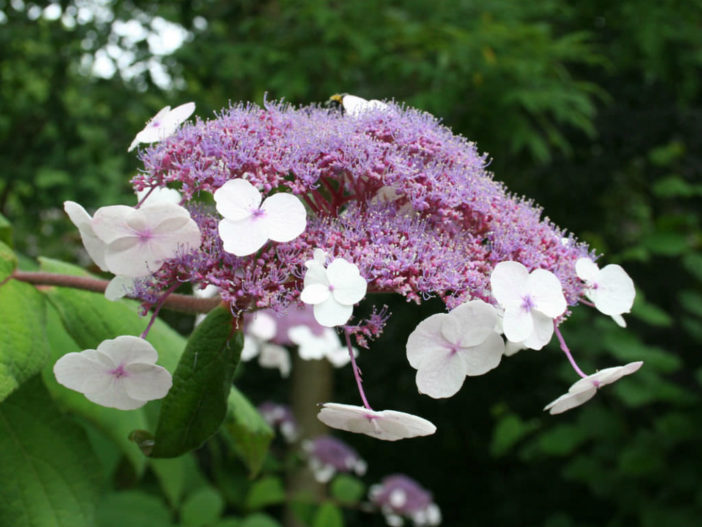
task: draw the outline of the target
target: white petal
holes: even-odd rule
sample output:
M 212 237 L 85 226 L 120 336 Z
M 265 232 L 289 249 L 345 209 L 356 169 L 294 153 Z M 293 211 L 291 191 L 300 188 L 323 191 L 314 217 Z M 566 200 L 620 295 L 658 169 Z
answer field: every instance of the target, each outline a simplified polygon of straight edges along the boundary
M 116 365 L 126 365 L 132 363 L 141 363 L 154 364 L 158 358 L 158 354 L 154 347 L 147 341 L 138 337 L 128 335 L 124 335 L 110 340 L 105 340 L 98 345 L 97 351 L 108 355 Z
M 588 282 L 596 282 L 599 274 L 599 269 L 596 263 L 587 257 L 582 257 L 577 260 L 575 264 L 575 268 L 577 276 L 582 280 Z
M 504 355 L 509 357 L 526 348 L 523 342 L 517 342 L 505 341 L 505 350 Z
M 261 340 L 271 340 L 276 335 L 277 323 L 275 319 L 269 314 L 262 312 L 255 312 L 252 317 L 247 328 L 247 332 L 251 335 Z
M 64 204 L 64 209 L 69 218 L 79 230 L 83 244 L 90 257 L 101 270 L 107 271 L 104 255 L 106 246 L 105 244 L 95 233 L 92 226 L 92 219 L 83 207 L 77 203 L 67 200 Z
M 626 328 L 627 326 L 625 319 L 620 315 L 618 314 L 614 314 L 616 315 L 610 315 L 613 320 L 614 320 L 616 324 L 623 328 Z
M 109 372 L 114 365 L 104 363 L 95 350 L 85 350 L 81 352 L 74 352 L 66 354 L 59 359 L 55 364 L 53 370 L 57 382 L 68 388 L 82 393 L 100 391 L 104 389 L 110 381 L 111 376 Z
M 96 236 L 106 244 L 123 237 L 135 235 L 133 231 L 127 223 L 130 216 L 135 212 L 134 208 L 123 205 L 115 205 L 113 206 L 103 207 L 97 210 L 92 220 L 91 225 Z
M 447 333 L 448 324 L 442 332 L 449 342 L 457 343 L 462 347 L 474 346 L 484 342 L 488 336 L 494 334 L 494 329 L 497 323 L 497 313 L 494 307 L 481 300 L 472 300 L 455 308 L 449 313 L 449 317 L 457 322 L 456 326 L 459 330 L 458 334 L 449 336 Z
M 565 312 L 567 306 L 560 281 L 552 272 L 542 269 L 536 269 L 530 274 L 528 282 L 528 291 L 534 303 L 534 309 L 539 311 L 552 318 L 556 318 Z
M 279 242 L 287 242 L 294 239 L 304 232 L 306 225 L 306 209 L 298 197 L 288 193 L 279 193 L 267 198 L 263 203 L 261 208 L 265 213 L 264 219 L 266 226 L 269 238 L 274 241 Z
M 314 312 L 315 320 L 321 325 L 327 327 L 332 327 L 342 325 L 348 321 L 352 314 L 353 310 L 353 306 L 342 305 L 335 301 L 333 297 L 330 297 L 324 302 L 314 305 Z
M 473 376 L 482 375 L 498 366 L 505 351 L 505 345 L 503 340 L 497 333 L 493 332 L 479 345 L 462 350 L 458 353 L 461 357 L 465 365 L 466 375 Z
M 592 398 L 596 392 L 596 388 L 591 385 L 589 386 L 583 386 L 577 390 L 571 391 L 561 396 L 550 403 L 544 408 L 544 411 L 548 410 L 550 414 L 555 415 L 566 411 L 583 404 Z
M 328 285 L 317 283 L 313 283 L 309 285 L 306 285 L 300 295 L 300 300 L 307 304 L 319 304 L 329 299 L 331 295 Z
M 327 272 L 325 267 L 315 261 L 310 260 L 305 263 L 307 269 L 304 278 L 304 285 L 305 287 L 312 284 L 324 284 L 327 288 L 330 284 L 327 276 Z
M 410 364 L 413 368 L 418 369 L 421 365 L 424 359 L 433 354 L 444 352 L 448 350 L 447 344 L 441 334 L 441 329 L 444 322 L 449 316 L 446 314 L 440 313 L 431 316 L 420 322 L 409 336 L 406 347 L 407 357 Z
M 147 194 L 148 196 L 142 205 L 152 205 L 158 203 L 170 203 L 175 205 L 179 205 L 182 199 L 181 194 L 177 190 L 165 187 L 158 187 L 154 188 L 144 188 L 143 190 L 136 192 L 137 201 L 141 202 Z
M 369 101 L 360 97 L 352 95 L 344 95 L 342 99 L 342 104 L 346 113 L 350 116 L 357 117 L 366 112 L 375 109 L 384 109 L 388 108 L 388 105 L 380 101 L 374 99 Z
M 425 355 L 416 375 L 416 382 L 419 392 L 434 398 L 443 398 L 450 397 L 459 391 L 465 379 L 466 373 L 466 366 L 462 358 L 459 353 L 444 350 Z
M 150 260 L 148 252 L 139 238 L 130 236 L 119 239 L 109 244 L 106 249 L 105 255 L 105 259 L 108 269 L 114 274 L 128 277 L 137 278 L 146 276 L 156 271 L 160 268 L 161 264 Z
M 172 379 L 171 375 L 165 368 L 152 364 L 134 363 L 125 367 L 126 374 L 122 379 L 126 393 L 130 397 L 137 400 L 146 401 L 164 398 L 172 386 Z
M 241 354 L 241 360 L 246 362 L 258 355 L 260 346 L 258 339 L 247 335 L 244 335 L 244 343 Z
M 137 409 L 145 405 L 147 401 L 133 399 L 127 395 L 123 382 L 116 381 L 112 376 L 112 382 L 104 391 L 93 393 L 85 393 L 87 399 L 97 404 L 107 407 L 123 410 L 130 410 Z
M 529 276 L 527 269 L 521 263 L 512 261 L 505 261 L 497 264 L 492 272 L 490 280 L 492 293 L 497 302 L 506 309 L 518 306 L 521 306 L 526 289 Z
M 234 221 L 239 221 L 248 218 L 259 208 L 262 198 L 261 194 L 249 181 L 239 178 L 227 182 L 214 192 L 214 196 L 217 211 L 225 218 Z
M 177 128 L 181 124 L 191 116 L 195 109 L 195 102 L 189 102 L 178 106 L 169 111 L 162 121 L 161 127 L 164 131 L 165 136 L 162 139 L 171 135 Z
M 591 386 L 600 387 L 615 382 L 623 377 L 631 374 L 637 371 L 642 365 L 644 361 L 635 361 L 622 366 L 612 367 L 601 370 L 596 373 L 581 379 L 571 386 L 571 390 L 578 390 L 585 386 Z
M 362 433 L 380 439 L 393 441 L 406 438 L 433 434 L 436 430 L 435 426 L 425 419 L 409 414 L 388 410 L 379 412 L 370 410 L 363 407 L 336 403 L 324 403 L 317 417 L 330 427 L 353 432 Z
M 635 290 L 633 282 L 621 266 L 615 264 L 611 264 L 604 267 L 600 272 L 597 283 L 597 288 L 589 290 L 589 295 L 598 310 L 607 315 L 618 315 L 630 312 L 635 296 Z
M 288 336 L 292 342 L 298 346 L 298 352 L 300 357 L 304 360 L 320 360 L 324 358 L 325 352 L 324 340 L 319 337 L 312 332 L 308 326 L 301 325 L 292 327 L 288 331 Z
M 290 374 L 291 364 L 289 353 L 284 347 L 273 344 L 266 344 L 261 347 L 261 350 L 259 356 L 259 363 L 262 367 L 273 368 L 277 368 L 280 372 L 281 376 L 286 377 Z
M 529 349 L 540 350 L 550 341 L 554 332 L 553 320 L 537 311 L 532 312 L 533 329 L 532 333 L 523 341 L 523 345 Z
M 141 130 L 135 137 L 127 150 L 130 151 L 141 143 L 150 143 L 160 140 L 160 132 L 158 126 L 170 111 L 170 106 L 165 106 L 153 117 L 148 121 L 144 129 Z
M 135 278 L 131 277 L 117 275 L 108 284 L 105 291 L 105 298 L 111 301 L 115 301 L 132 294 L 134 290 L 135 282 Z
M 239 221 L 232 221 L 228 219 L 224 219 L 220 221 L 218 231 L 224 247 L 225 251 L 239 257 L 247 256 L 256 252 L 268 241 L 267 232 L 264 223 L 250 217 Z
M 506 310 L 503 317 L 503 329 L 506 338 L 513 342 L 522 342 L 530 336 L 534 329 L 534 321 L 531 313 L 519 307 Z
M 367 284 L 365 279 L 361 277 L 358 267 L 342 258 L 337 258 L 327 266 L 327 276 L 330 283 L 333 287 L 332 294 L 338 302 L 347 305 L 352 305 L 362 300 L 366 293 L 367 289 Z

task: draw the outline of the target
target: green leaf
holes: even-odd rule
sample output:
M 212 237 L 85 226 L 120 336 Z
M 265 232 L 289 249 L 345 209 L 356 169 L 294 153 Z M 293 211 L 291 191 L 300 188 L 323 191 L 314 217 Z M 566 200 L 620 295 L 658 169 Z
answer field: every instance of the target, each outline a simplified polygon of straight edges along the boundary
M 641 240 L 641 244 L 652 252 L 664 256 L 678 256 L 688 251 L 689 247 L 687 236 L 678 232 L 670 231 L 656 231 Z
M 224 426 L 225 436 L 229 441 L 235 451 L 248 467 L 251 477 L 255 476 L 261 469 L 270 444 L 274 436 L 274 432 L 262 417 L 256 408 L 233 386 L 228 398 L 228 411 Z
M 320 506 L 314 518 L 313 527 L 343 527 L 344 523 L 343 520 L 343 516 L 339 508 L 332 504 L 327 502 Z
M 88 400 L 83 394 L 67 388 L 57 382 L 53 373 L 53 366 L 58 359 L 67 353 L 82 351 L 65 330 L 55 309 L 50 306 L 47 312 L 47 323 L 46 327 L 50 353 L 50 360 L 44 368 L 42 373 L 45 384 L 54 399 L 60 407 L 86 419 L 113 440 L 130 462 L 136 474 L 140 475 L 144 469 L 146 461 L 141 451 L 128 437 L 130 431 L 147 426 L 146 418 L 142 409 L 123 411 L 98 405 Z
M 245 503 L 248 510 L 255 510 L 263 508 L 267 506 L 285 502 L 285 489 L 283 483 L 279 477 L 273 476 L 269 476 L 256 481 L 251 487 L 247 495 Z
M 173 508 L 177 508 L 181 501 L 183 495 L 189 491 L 197 489 L 206 485 L 206 481 L 201 473 L 196 461 L 192 454 L 188 454 L 175 458 L 152 458 L 148 459 L 149 465 L 156 477 L 164 494 Z M 141 452 L 142 459 L 144 459 Z
M 492 440 L 490 447 L 490 451 L 493 456 L 498 457 L 502 456 L 509 452 L 512 447 L 524 437 L 539 427 L 538 420 L 532 419 L 525 421 L 520 416 L 511 413 L 501 417 L 495 427 Z
M 46 290 L 46 295 L 59 314 L 65 328 L 81 349 L 95 349 L 102 341 L 122 335 L 140 335 L 148 323 L 148 319 L 138 315 L 139 304 L 134 301 L 125 301 L 113 302 L 106 299 L 103 294 L 61 287 L 53 287 Z M 186 340 L 157 318 L 146 339 L 154 345 L 159 354 L 158 363 L 173 373 Z M 81 276 L 91 276 L 79 267 L 50 259 L 40 258 L 42 271 Z
M 170 517 L 170 512 L 163 502 L 157 498 L 146 493 L 135 491 L 107 494 L 99 504 L 96 527 L 173 527 Z
M 632 315 L 641 320 L 651 325 L 659 327 L 668 327 L 672 325 L 672 318 L 667 313 L 657 306 L 643 299 L 642 295 L 637 294 L 632 310 Z
M 4 243 L 0 241 L 0 282 L 2 282 L 12 274 L 18 265 L 18 261 L 14 251 Z
M 0 213 L 0 242 L 7 245 L 7 246 L 13 247 L 12 236 L 12 226 L 10 222 Z
M 340 502 L 350 504 L 358 503 L 363 498 L 365 491 L 365 484 L 357 478 L 346 474 L 339 474 L 333 481 L 331 485 L 331 495 Z
M 27 382 L 0 405 L 0 480 L 2 484 L 0 495 L 0 525 L 18 527 L 93 527 L 100 477 L 99 462 L 92 452 L 84 431 L 60 413 L 51 400 L 39 377 L 35 377 Z
M 261 513 L 256 513 L 246 517 L 244 521 L 242 522 L 241 527 L 281 527 L 280 523 L 268 515 Z
M 195 330 L 188 343 L 174 374 L 173 385 L 162 404 L 152 450 L 148 454 L 154 457 L 175 457 L 198 447 L 218 430 L 227 413 L 227 402 L 235 369 L 238 364 L 243 344 L 243 334 L 234 331 L 233 320 L 228 308 L 221 306 L 212 311 Z
M 224 502 L 220 494 L 212 487 L 204 487 L 189 496 L 183 504 L 180 513 L 181 522 L 184 526 L 201 527 L 211 524 L 219 519 L 224 509 Z
M 26 380 L 40 371 L 48 359 L 49 352 L 45 332 L 45 306 L 43 296 L 31 285 L 13 280 L 11 280 L 0 286 L 0 402 L 4 399 Z
M 679 369 L 681 364 L 681 360 L 679 356 L 656 347 L 644 345 L 635 334 L 619 331 L 605 334 L 602 338 L 603 346 L 615 357 L 623 362 L 631 362 L 640 360 L 644 361 L 644 367 L 648 369 L 653 368 L 666 373 L 671 373 Z

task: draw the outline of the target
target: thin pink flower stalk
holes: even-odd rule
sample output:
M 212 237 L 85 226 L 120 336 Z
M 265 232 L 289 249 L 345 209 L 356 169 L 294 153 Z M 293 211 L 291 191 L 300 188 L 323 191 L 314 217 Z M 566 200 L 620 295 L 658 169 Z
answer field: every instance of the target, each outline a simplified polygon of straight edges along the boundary
M 558 339 L 561 349 L 565 354 L 568 360 L 573 368 L 580 377 L 584 378 L 589 377 L 579 367 L 575 361 L 564 339 L 556 321 L 554 319 L 554 331 Z
M 356 364 L 353 347 L 351 343 L 350 337 L 350 333 L 349 329 L 345 327 L 344 329 L 345 339 L 349 353 L 350 358 L 352 367 L 358 390 L 362 400 L 364 407 L 371 411 L 373 410 L 369 403 L 363 390 L 361 374 L 360 368 Z

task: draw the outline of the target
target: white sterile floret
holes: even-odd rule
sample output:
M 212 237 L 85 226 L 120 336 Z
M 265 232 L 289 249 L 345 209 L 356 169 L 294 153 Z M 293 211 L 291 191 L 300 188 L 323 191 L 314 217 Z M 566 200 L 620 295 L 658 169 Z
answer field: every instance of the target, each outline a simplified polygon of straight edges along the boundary
M 135 137 L 127 150 L 131 152 L 138 144 L 145 143 L 152 143 L 160 141 L 172 135 L 182 123 L 190 117 L 195 109 L 195 103 L 189 102 L 172 109 L 168 106 L 161 109 L 146 125 Z
M 539 350 L 550 341 L 554 331 L 553 320 L 566 312 L 567 305 L 559 279 L 552 272 L 542 269 L 537 269 L 529 273 L 525 266 L 518 262 L 506 261 L 496 265 L 491 275 L 491 286 L 493 295 L 504 311 L 503 326 L 505 337 L 515 343 L 522 342 L 527 348 Z
M 57 381 L 68 388 L 82 393 L 90 400 L 103 406 L 126 410 L 139 408 L 151 400 L 164 398 L 173 383 L 170 373 L 162 367 L 155 364 L 158 354 L 151 344 L 143 339 L 132 336 L 120 336 L 115 339 L 103 341 L 95 350 L 68 353 L 57 361 L 53 369 Z
M 331 362 L 335 367 L 342 367 L 350 362 L 350 356 L 347 348 L 341 342 L 338 336 L 334 330 L 330 328 L 324 328 L 321 334 L 314 333 L 308 325 L 292 326 L 288 331 L 288 337 L 292 342 L 298 346 L 298 353 L 303 360 L 320 360 L 325 358 Z M 352 348 L 355 357 L 358 353 L 356 349 Z
M 347 115 L 354 117 L 357 117 L 370 110 L 383 110 L 388 108 L 387 104 L 375 99 L 369 100 L 353 95 L 343 95 L 341 99 L 343 108 Z
M 435 425 L 423 418 L 410 414 L 390 410 L 376 411 L 360 406 L 335 403 L 324 403 L 317 417 L 329 427 L 356 433 L 360 433 L 383 440 L 394 441 L 407 438 L 430 435 L 436 432 Z
M 495 330 L 498 318 L 495 308 L 481 300 L 473 300 L 459 306 L 447 314 L 439 314 L 433 315 L 421 322 L 410 335 L 407 344 L 407 357 L 412 367 L 417 369 L 416 382 L 419 392 L 435 398 L 449 397 L 458 392 L 467 376 L 481 375 L 498 366 L 505 349 L 504 341 Z
M 358 267 L 342 258 L 336 258 L 326 267 L 321 263 L 320 254 L 325 254 L 321 251 L 315 251 L 315 258 L 304 263 L 307 269 L 304 279 L 304 287 L 300 297 L 303 302 L 314 306 L 313 310 L 315 318 L 322 326 L 331 327 L 345 324 L 351 316 L 353 311 L 353 305 L 363 299 L 367 290 L 367 282 L 360 274 Z
M 621 315 L 630 312 L 635 298 L 635 290 L 633 282 L 621 266 L 614 264 L 610 264 L 601 269 L 590 258 L 584 257 L 576 261 L 575 267 L 578 277 L 585 282 L 585 296 L 592 301 L 596 308 L 601 312 L 612 317 L 619 326 L 626 327 L 625 321 Z
M 244 340 L 244 344 L 241 355 L 241 360 L 248 361 L 258 356 L 258 362 L 262 367 L 278 369 L 283 377 L 287 377 L 290 373 L 291 365 L 290 357 L 288 352 L 284 347 L 268 342 L 275 337 L 277 329 L 277 322 L 273 317 L 266 313 L 258 312 L 252 318 L 246 328 Z
M 138 209 L 121 205 L 104 207 L 98 210 L 92 220 L 92 228 L 97 236 L 105 245 L 105 263 L 108 270 L 115 274 L 134 278 L 146 276 L 158 270 L 164 261 L 175 256 L 180 252 L 184 253 L 199 246 L 201 241 L 199 228 L 185 208 L 169 203 L 157 203 L 146 205 Z
M 306 210 L 299 198 L 289 193 L 277 193 L 262 201 L 262 194 L 248 181 L 242 178 L 228 181 L 214 192 L 217 211 L 225 218 L 219 222 L 219 235 L 223 242 L 225 251 L 240 257 L 256 253 L 269 239 L 278 242 L 287 242 L 297 238 L 306 228 Z
M 561 413 L 583 404 L 592 398 L 596 393 L 598 389 L 605 385 L 615 382 L 624 376 L 629 375 L 637 371 L 642 365 L 644 361 L 635 361 L 622 366 L 612 367 L 601 370 L 596 373 L 580 379 L 571 386 L 567 393 L 554 400 L 543 409 L 553 415 Z
M 108 270 L 105 260 L 105 254 L 106 244 L 98 237 L 93 229 L 92 222 L 92 218 L 80 204 L 70 201 L 64 201 L 64 210 L 71 221 L 79 230 L 83 244 L 90 257 L 101 270 L 106 271 Z
M 137 202 L 142 204 L 169 203 L 177 205 L 181 204 L 182 197 L 179 191 L 177 190 L 165 187 L 156 187 L 154 188 L 145 188 L 142 190 L 136 192 Z

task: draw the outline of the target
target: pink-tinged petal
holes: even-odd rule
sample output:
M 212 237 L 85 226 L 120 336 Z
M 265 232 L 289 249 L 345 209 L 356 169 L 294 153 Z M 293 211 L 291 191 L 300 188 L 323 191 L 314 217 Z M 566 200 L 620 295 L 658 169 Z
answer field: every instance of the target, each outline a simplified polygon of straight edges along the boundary
M 126 236 L 134 236 L 134 230 L 128 226 L 128 222 L 136 210 L 131 207 L 120 205 L 104 207 L 97 210 L 92 220 L 91 225 L 96 236 L 102 241 L 107 244 Z
M 358 267 L 354 264 L 347 261 L 341 258 L 337 258 L 327 266 L 327 275 L 329 282 L 333 287 L 333 295 L 338 302 L 347 305 L 352 305 L 363 299 L 367 291 L 367 282 L 360 274 Z
M 79 230 L 83 244 L 90 257 L 101 270 L 107 271 L 107 267 L 105 261 L 104 256 L 106 245 L 95 233 L 92 226 L 92 219 L 85 209 L 77 203 L 70 201 L 64 202 L 64 210 L 72 222 Z
M 106 355 L 113 361 L 115 365 L 126 365 L 132 363 L 143 363 L 154 364 L 158 358 L 158 354 L 152 344 L 145 340 L 136 336 L 125 335 L 109 340 L 105 340 L 98 345 L 97 351 Z
M 583 404 L 592 398 L 593 398 L 597 391 L 595 387 L 591 385 L 587 386 L 583 386 L 576 390 L 570 391 L 551 402 L 544 409 L 544 411 L 548 411 L 552 415 L 559 414 Z
M 494 307 L 481 300 L 472 300 L 457 307 L 450 312 L 449 317 L 457 322 L 457 325 L 446 326 L 443 332 L 444 336 L 451 342 L 457 343 L 462 347 L 475 346 L 485 341 L 488 336 L 495 333 L 495 327 L 498 321 L 497 313 Z M 459 329 L 455 334 L 446 334 L 449 327 Z
M 75 352 L 69 353 L 61 357 L 55 364 L 53 370 L 56 379 L 58 383 L 70 389 L 84 393 L 99 391 L 103 390 L 109 383 L 111 376 L 109 373 L 113 366 L 112 364 L 105 364 L 97 354 L 96 350 L 86 350 L 82 352 Z
M 159 125 L 168 114 L 170 111 L 170 106 L 165 106 L 153 117 L 150 120 L 146 125 L 135 137 L 128 149 L 128 152 L 132 150 L 140 143 L 152 143 L 160 140 Z
M 97 404 L 107 407 L 123 410 L 131 410 L 139 408 L 145 405 L 147 401 L 133 399 L 127 395 L 123 381 L 111 377 L 111 383 L 102 392 L 89 393 L 85 394 L 87 399 Z
M 552 272 L 542 269 L 536 269 L 530 274 L 528 282 L 528 288 L 529 294 L 534 304 L 534 309 L 552 318 L 556 318 L 566 312 L 567 304 L 562 290 L 562 286 L 559 279 Z
M 232 221 L 228 219 L 221 220 L 219 224 L 219 235 L 223 242 L 224 250 L 236 256 L 241 257 L 253 254 L 261 248 L 268 240 L 267 233 L 264 224 L 251 217 L 238 221 Z
M 214 196 L 217 211 L 226 219 L 236 222 L 249 218 L 259 208 L 262 198 L 261 194 L 249 181 L 239 178 L 227 182 L 214 192 Z
M 261 208 L 264 212 L 264 219 L 268 233 L 268 237 L 272 240 L 278 242 L 287 242 L 296 238 L 305 231 L 306 223 L 306 209 L 298 197 L 288 193 L 279 193 L 267 198 L 263 203 Z
M 529 274 L 526 268 L 521 263 L 512 261 L 505 261 L 497 264 L 492 272 L 490 280 L 492 293 L 497 302 L 506 309 L 518 306 L 522 304 L 527 285 Z
M 174 108 L 165 115 L 161 120 L 160 128 L 164 130 L 164 135 L 161 139 L 172 135 L 179 126 L 192 115 L 195 109 L 195 102 L 188 102 Z
M 588 290 L 588 295 L 595 305 L 598 310 L 607 315 L 619 315 L 630 312 L 635 298 L 635 290 L 633 282 L 621 266 L 614 264 L 609 264 L 601 270 L 598 279 L 597 288 Z
M 306 287 L 313 284 L 321 284 L 328 288 L 330 284 L 327 275 L 326 267 L 314 261 L 309 261 L 304 264 L 307 268 L 304 278 L 304 286 Z
M 615 382 L 623 377 L 631 374 L 637 371 L 643 365 L 643 361 L 635 361 L 622 366 L 611 367 L 601 370 L 578 381 L 571 386 L 571 390 L 578 390 L 585 386 L 591 386 L 600 387 Z
M 312 284 L 305 286 L 300 295 L 300 299 L 303 303 L 316 305 L 326 301 L 330 298 L 331 294 L 328 286 L 323 284 L 313 283 Z
M 575 264 L 575 268 L 577 276 L 582 280 L 588 282 L 593 283 L 597 281 L 599 273 L 600 272 L 597 264 L 587 257 L 582 257 L 577 260 Z
M 324 302 L 314 305 L 314 315 L 317 322 L 321 325 L 327 327 L 332 327 L 345 324 L 351 316 L 353 311 L 353 307 L 340 304 L 331 297 Z
M 365 434 L 380 439 L 393 441 L 406 438 L 433 434 L 436 430 L 435 426 L 425 419 L 409 414 L 388 410 L 378 412 L 367 409 L 363 407 L 336 403 L 325 403 L 318 414 L 319 420 L 331 427 L 347 431 Z
M 450 316 L 446 314 L 440 313 L 431 316 L 420 322 L 409 336 L 406 347 L 407 357 L 410 364 L 413 368 L 418 369 L 427 356 L 438 353 L 449 351 L 449 347 L 441 335 L 441 329 L 444 322 Z
M 493 332 L 479 345 L 466 349 L 462 350 L 458 353 L 465 364 L 464 368 L 467 375 L 472 376 L 482 375 L 498 366 L 505 351 L 505 345 L 503 340 L 497 333 Z
M 407 438 L 430 435 L 435 433 L 436 427 L 433 423 L 421 417 L 406 413 L 392 410 L 384 410 L 377 413 L 381 418 L 382 435 L 374 436 L 380 439 L 392 441 Z
M 135 285 L 135 279 L 131 277 L 121 276 L 115 276 L 108 284 L 105 291 L 105 298 L 111 301 L 116 301 L 133 293 Z
M 466 365 L 462 358 L 458 352 L 452 352 L 445 349 L 439 352 L 434 352 L 426 355 L 421 363 L 416 375 L 416 382 L 419 392 L 428 395 L 433 398 L 443 398 L 450 397 L 459 391 L 465 379 L 466 373 Z
M 551 339 L 554 332 L 553 319 L 552 319 L 536 311 L 532 311 L 533 326 L 533 331 L 523 342 L 524 346 L 530 349 L 539 350 L 543 348 Z
M 145 248 L 145 244 L 139 238 L 133 237 L 124 237 L 113 242 L 106 247 L 105 258 L 106 264 L 109 270 L 116 275 L 134 278 L 144 277 L 158 270 L 161 264 L 153 262 L 147 259 L 149 255 Z
M 124 385 L 125 392 L 130 398 L 143 401 L 147 401 L 164 398 L 172 386 L 172 378 L 170 373 L 164 368 L 155 364 L 133 363 L 124 368 L 126 373 L 121 379 Z
M 503 329 L 506 338 L 513 342 L 523 342 L 530 336 L 534 328 L 533 314 L 519 307 L 506 310 L 503 317 Z

